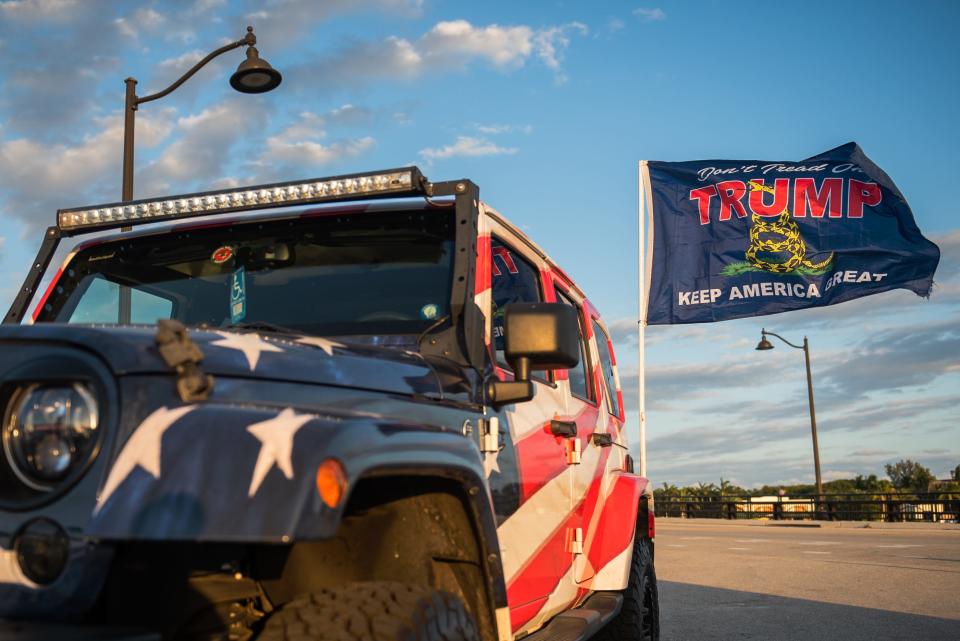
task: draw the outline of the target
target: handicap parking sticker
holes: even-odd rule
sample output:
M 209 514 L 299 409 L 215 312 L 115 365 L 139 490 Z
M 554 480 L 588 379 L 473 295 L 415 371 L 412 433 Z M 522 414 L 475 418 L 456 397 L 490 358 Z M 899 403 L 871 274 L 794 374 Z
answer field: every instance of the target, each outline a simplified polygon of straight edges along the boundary
M 246 301 L 245 278 L 245 271 L 242 266 L 232 273 L 230 283 L 230 305 L 231 323 L 235 324 L 243 320 L 246 315 Z

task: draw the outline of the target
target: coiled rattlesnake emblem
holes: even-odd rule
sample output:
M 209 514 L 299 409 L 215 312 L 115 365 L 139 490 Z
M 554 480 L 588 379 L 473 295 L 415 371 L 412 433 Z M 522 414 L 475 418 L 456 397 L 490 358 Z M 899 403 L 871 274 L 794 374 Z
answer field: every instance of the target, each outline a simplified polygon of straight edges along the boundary
M 833 251 L 823 260 L 815 263 L 807 258 L 807 249 L 797 224 L 787 207 L 772 221 L 752 213 L 749 235 L 749 245 L 745 253 L 748 263 L 737 263 L 726 267 L 722 273 L 727 276 L 757 269 L 774 273 L 784 273 L 798 272 L 811 275 L 822 273 L 829 267 L 835 257 Z M 748 184 L 752 191 L 762 191 L 773 194 L 773 188 L 751 180 Z M 773 258 L 774 254 L 786 255 L 784 260 L 778 261 Z M 762 253 L 765 257 L 759 257 L 757 253 Z

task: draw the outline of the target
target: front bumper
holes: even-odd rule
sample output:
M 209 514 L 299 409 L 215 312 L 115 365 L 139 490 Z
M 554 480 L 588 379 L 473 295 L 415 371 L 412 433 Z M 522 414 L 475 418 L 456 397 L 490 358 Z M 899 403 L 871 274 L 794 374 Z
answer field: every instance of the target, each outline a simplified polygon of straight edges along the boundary
M 161 641 L 160 633 L 128 628 L 124 628 L 97 626 L 87 626 L 76 624 L 59 624 L 35 622 L 0 620 L 0 641 Z

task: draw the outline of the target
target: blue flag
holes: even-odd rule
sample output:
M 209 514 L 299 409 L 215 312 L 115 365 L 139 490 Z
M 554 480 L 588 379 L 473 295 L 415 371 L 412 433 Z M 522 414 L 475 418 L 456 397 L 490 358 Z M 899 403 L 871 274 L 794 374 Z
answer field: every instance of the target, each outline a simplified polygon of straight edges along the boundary
M 700 323 L 771 314 L 803 308 L 829 305 L 901 287 L 925 297 L 929 296 L 940 253 L 938 247 L 921 235 L 908 204 L 889 176 L 873 163 L 855 143 L 850 143 L 800 162 L 717 160 L 681 162 L 645 162 L 644 178 L 652 228 L 652 249 L 647 324 Z

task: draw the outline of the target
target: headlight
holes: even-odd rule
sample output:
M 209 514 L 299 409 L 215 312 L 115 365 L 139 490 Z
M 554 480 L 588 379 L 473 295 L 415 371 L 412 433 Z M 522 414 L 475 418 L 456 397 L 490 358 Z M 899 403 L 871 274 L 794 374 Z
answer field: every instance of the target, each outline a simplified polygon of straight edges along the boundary
M 35 490 L 49 491 L 77 465 L 83 462 L 94 444 L 99 419 L 96 399 L 85 385 L 75 384 L 33 384 L 20 387 L 12 395 L 4 419 L 2 438 L 4 451 L 9 467 L 24 484 Z

